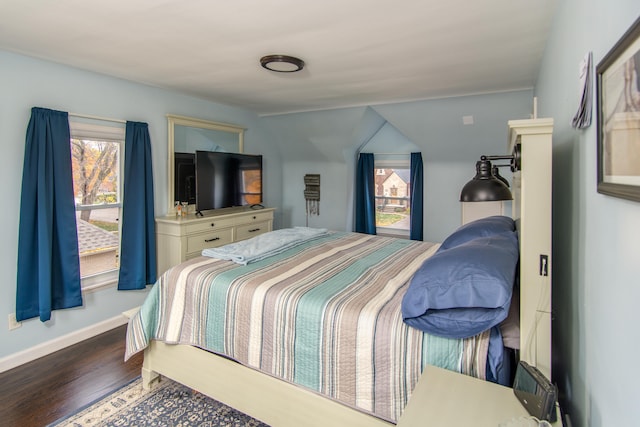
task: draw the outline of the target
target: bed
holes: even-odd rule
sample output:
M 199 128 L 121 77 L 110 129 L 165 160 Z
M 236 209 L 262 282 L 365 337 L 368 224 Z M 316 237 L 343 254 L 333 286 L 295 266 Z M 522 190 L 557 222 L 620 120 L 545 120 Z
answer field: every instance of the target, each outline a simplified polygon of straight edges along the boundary
M 226 259 L 219 253 L 190 260 L 164 273 L 137 314 L 131 319 L 127 334 L 127 357 L 144 349 L 143 380 L 149 386 L 160 374 L 172 378 L 272 425 L 402 425 L 401 415 L 418 381 L 429 381 L 422 373 L 431 364 L 478 378 L 504 383 L 508 375 L 509 356 L 500 329 L 510 311 L 515 281 L 525 288 L 529 281 L 516 273 L 515 267 L 522 252 L 522 203 L 516 200 L 515 219 L 504 224 L 512 228 L 487 235 L 485 223 L 479 236 L 462 227 L 441 244 L 323 230 L 299 230 L 318 234 L 291 244 L 284 244 L 249 261 Z M 457 287 L 436 298 L 423 296 L 426 288 L 431 296 L 443 292 L 437 281 L 457 273 L 451 259 L 482 254 L 473 268 L 481 268 L 489 260 L 497 261 L 485 286 L 494 288 L 492 301 L 469 317 L 458 317 L 457 308 L 437 304 L 472 300 L 471 309 L 484 299 L 484 293 L 469 295 Z M 457 323 L 461 336 L 443 336 L 450 322 Z M 529 355 L 532 340 L 527 336 L 522 354 Z M 535 315 L 536 333 L 541 319 Z M 427 318 L 426 312 L 438 314 Z M 528 303 L 522 311 L 526 315 Z

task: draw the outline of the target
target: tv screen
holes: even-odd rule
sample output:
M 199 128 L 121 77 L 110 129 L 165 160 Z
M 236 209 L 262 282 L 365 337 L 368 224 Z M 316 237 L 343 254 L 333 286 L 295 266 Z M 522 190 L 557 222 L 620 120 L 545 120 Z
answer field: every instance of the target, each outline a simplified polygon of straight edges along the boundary
M 201 212 L 207 210 L 252 205 L 262 203 L 262 156 L 236 153 L 201 151 L 196 151 L 195 158 L 196 190 L 196 211 Z

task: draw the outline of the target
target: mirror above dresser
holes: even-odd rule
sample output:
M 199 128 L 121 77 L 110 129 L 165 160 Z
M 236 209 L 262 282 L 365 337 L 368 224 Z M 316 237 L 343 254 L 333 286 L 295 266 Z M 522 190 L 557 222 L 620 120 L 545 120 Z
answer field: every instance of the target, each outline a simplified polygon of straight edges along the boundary
M 167 189 L 168 211 L 169 215 L 175 214 L 175 202 L 188 202 L 184 196 L 177 197 L 176 182 L 176 160 L 179 164 L 180 157 L 186 154 L 193 154 L 196 150 L 209 151 L 221 151 L 233 153 L 243 153 L 243 140 L 245 128 L 236 125 L 176 115 L 167 114 L 168 132 L 168 182 Z

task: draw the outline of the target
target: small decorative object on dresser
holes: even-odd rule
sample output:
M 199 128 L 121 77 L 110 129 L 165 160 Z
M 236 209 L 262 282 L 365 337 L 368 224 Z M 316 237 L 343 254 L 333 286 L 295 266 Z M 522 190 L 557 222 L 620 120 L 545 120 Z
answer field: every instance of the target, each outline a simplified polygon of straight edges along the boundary
M 203 249 L 220 246 L 252 237 L 271 231 L 273 227 L 273 216 L 274 208 L 263 208 L 258 213 L 255 209 L 247 208 L 235 208 L 208 212 L 202 218 L 192 214 L 177 218 L 173 215 L 164 217 L 156 218 L 157 247 L 158 255 L 158 271 L 159 275 L 169 268 L 186 260 L 200 255 Z

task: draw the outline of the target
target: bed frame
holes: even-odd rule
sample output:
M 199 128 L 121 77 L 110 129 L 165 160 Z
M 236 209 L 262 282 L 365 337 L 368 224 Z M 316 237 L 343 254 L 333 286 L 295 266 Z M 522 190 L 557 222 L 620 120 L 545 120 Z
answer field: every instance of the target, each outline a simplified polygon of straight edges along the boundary
M 383 427 L 393 424 L 306 390 L 198 348 L 185 345 L 169 345 L 153 340 L 145 352 L 142 373 L 144 387 L 149 387 L 162 376 L 170 378 L 273 426 L 318 426 Z M 514 201 L 512 207 L 520 238 L 521 326 L 521 358 L 538 368 L 550 378 L 551 368 L 551 183 L 551 139 L 553 124 L 552 119 L 508 121 L 509 134 L 508 147 L 510 153 L 517 143 L 521 146 L 522 170 L 514 174 Z M 512 397 L 507 388 L 436 368 L 427 366 L 420 380 L 405 412 L 397 424 L 401 427 L 424 425 L 434 412 L 452 405 L 451 399 L 459 402 L 461 395 L 476 387 L 482 387 L 476 395 L 482 395 L 484 391 Z M 477 404 L 477 411 L 489 412 L 496 409 Z M 422 397 L 429 395 L 428 401 L 415 403 L 419 390 Z M 514 406 L 511 412 L 520 414 L 523 408 Z M 546 259 L 546 265 L 541 265 L 542 259 Z M 446 391 L 441 393 L 443 383 Z

